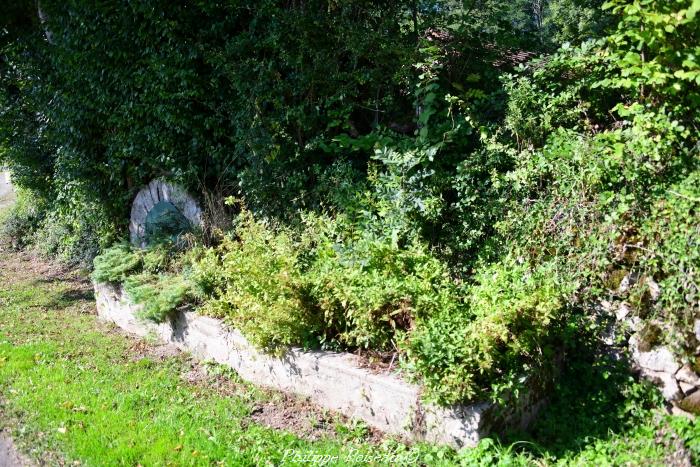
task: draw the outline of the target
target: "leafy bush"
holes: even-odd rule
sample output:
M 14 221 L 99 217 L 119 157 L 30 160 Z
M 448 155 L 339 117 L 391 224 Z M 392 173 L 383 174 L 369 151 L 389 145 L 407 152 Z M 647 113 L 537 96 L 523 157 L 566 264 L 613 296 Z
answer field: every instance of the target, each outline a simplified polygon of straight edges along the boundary
M 124 281 L 130 273 L 139 271 L 143 265 L 142 256 L 139 251 L 133 251 L 128 244 L 118 244 L 106 250 L 94 259 L 94 269 L 92 273 L 92 279 L 98 282 L 110 282 L 119 283 Z
M 245 211 L 238 217 L 237 238 L 226 238 L 216 250 L 220 259 L 214 258 L 211 252 L 198 255 L 199 259 L 193 262 L 191 278 L 200 294 L 214 293 L 199 309 L 202 313 L 221 318 L 242 331 L 254 345 L 273 351 L 291 345 L 314 345 L 321 328 L 320 316 L 307 306 L 308 294 L 301 272 L 299 254 L 299 243 L 294 241 L 291 235 L 283 230 L 276 232 L 263 222 L 254 220 L 250 212 Z
M 20 248 L 32 248 L 42 255 L 70 265 L 77 265 L 90 268 L 94 258 L 102 248 L 114 242 L 114 225 L 107 219 L 99 206 L 87 203 L 79 203 L 80 209 L 62 209 L 60 203 L 45 198 L 38 192 L 20 188 L 16 200 L 0 220 L 0 235 L 9 238 L 14 246 Z
M 622 15 L 618 28 L 607 40 L 594 46 L 598 53 L 583 58 L 579 49 L 561 52 L 510 90 L 515 98 L 512 111 L 506 119 L 512 129 L 520 128 L 530 146 L 519 152 L 514 170 L 503 177 L 514 193 L 498 226 L 502 246 L 534 265 L 558 262 L 561 270 L 569 271 L 566 281 L 575 291 L 575 301 L 582 304 L 603 300 L 627 301 L 649 329 L 661 326 L 684 359 L 696 356 L 691 322 L 699 316 L 693 291 L 698 289 L 691 264 L 696 261 L 693 237 L 697 231 L 697 135 L 689 129 L 698 127 L 697 114 L 691 110 L 698 102 L 697 62 L 686 50 L 675 52 L 679 41 L 696 41 L 697 29 L 690 26 L 697 12 L 692 6 L 654 0 L 641 10 L 633 2 L 613 1 L 608 4 Z M 543 107 L 532 86 L 541 88 L 556 69 L 560 74 L 588 72 L 589 77 L 570 85 L 564 79 L 556 82 L 554 93 L 578 101 L 585 125 L 562 121 L 548 129 L 549 122 L 538 121 L 538 111 L 531 115 L 521 109 Z M 551 101 L 558 115 L 566 116 L 566 109 L 574 109 L 573 105 Z M 636 285 L 626 292 L 618 290 L 622 277 Z M 639 50 L 629 50 L 629 42 L 639 41 Z M 646 33 L 637 34 L 642 24 Z
M 141 251 L 142 262 L 144 271 L 153 274 L 167 271 L 173 268 L 173 265 L 178 263 L 178 256 L 177 251 L 173 251 L 173 248 L 169 247 L 170 244 L 156 243 Z
M 457 306 L 457 288 L 446 266 L 428 252 L 427 247 L 416 240 L 403 248 L 388 238 L 376 237 L 368 231 L 356 238 L 342 236 L 348 230 L 343 221 L 317 216 L 307 216 L 304 231 L 298 234 L 254 220 L 250 212 L 244 210 L 237 223 L 234 238 L 228 238 L 216 249 L 193 250 L 190 254 L 192 266 L 187 273 L 202 304 L 201 312 L 224 318 L 240 329 L 257 345 L 268 348 L 284 345 L 313 345 L 322 342 L 325 346 L 393 350 L 404 332 L 411 330 L 416 320 L 442 309 Z
M 201 301 L 200 312 L 222 318 L 241 330 L 255 345 L 272 350 L 291 345 L 322 345 L 352 349 L 358 347 L 380 350 L 399 349 L 406 353 L 407 367 L 417 378 L 427 382 L 427 396 L 445 404 L 485 396 L 492 384 L 512 387 L 527 371 L 544 368 L 558 345 L 562 345 L 565 319 L 567 285 L 553 266 L 533 269 L 512 260 L 487 268 L 477 276 L 478 284 L 465 291 L 451 278 L 447 267 L 418 242 L 400 247 L 389 240 L 365 235 L 352 240 L 339 235 L 347 230 L 339 220 L 309 216 L 303 235 L 297 236 L 254 219 L 246 210 L 238 220 L 235 238 L 228 238 L 217 248 L 190 252 L 192 267 L 186 273 Z M 466 304 L 460 296 L 468 297 Z
M 181 305 L 189 301 L 193 294 L 191 285 L 181 273 L 184 259 L 180 257 L 166 245 L 158 244 L 143 250 L 132 247 L 128 244 L 118 244 L 107 249 L 94 259 L 94 269 L 91 276 L 95 282 L 108 282 L 122 284 L 125 292 L 133 303 L 142 305 L 142 310 L 138 313 L 141 317 L 157 322 L 161 322 Z
M 215 295 L 217 291 L 221 291 L 226 286 L 226 282 L 223 272 L 222 257 L 221 259 L 220 250 L 226 247 L 219 246 L 218 248 L 206 248 L 200 247 L 194 248 L 186 253 L 185 260 L 190 266 L 187 271 L 188 276 L 192 284 L 192 292 L 194 297 L 201 302 Z
M 468 306 L 455 309 L 443 309 L 423 321 L 407 339 L 408 367 L 424 381 L 428 389 L 427 397 L 442 403 L 451 403 L 478 398 L 499 396 L 492 389 L 501 386 L 510 389 L 528 375 L 550 364 L 563 344 L 562 337 L 565 326 L 566 294 L 556 270 L 551 266 L 532 268 L 513 259 L 509 259 L 482 269 L 475 278 L 475 284 L 467 290 Z
M 628 247 L 640 256 L 639 278 L 634 293 L 636 306 L 646 318 L 666 323 L 673 332 L 664 333 L 665 341 L 677 349 L 681 355 L 692 357 L 696 351 L 698 343 L 694 330 L 696 320 L 700 319 L 700 280 L 698 268 L 700 261 L 700 171 L 694 171 L 685 179 L 670 188 L 665 195 L 654 203 L 649 218 L 642 224 L 640 242 Z M 650 279 L 656 283 L 659 291 L 652 290 Z
M 379 350 L 390 350 L 395 349 L 403 334 L 412 330 L 419 319 L 432 315 L 440 310 L 456 308 L 459 301 L 456 286 L 450 277 L 448 268 L 430 253 L 425 245 L 417 241 L 401 248 L 389 238 L 375 237 L 367 233 L 358 238 L 334 241 L 327 231 L 316 237 L 313 260 L 305 277 L 309 284 L 311 296 L 324 316 L 325 341 L 335 341 L 349 348 L 360 347 Z M 327 219 L 321 221 L 327 228 L 334 223 Z
M 46 214 L 46 206 L 42 199 L 28 190 L 19 190 L 15 201 L 11 207 L 3 212 L 2 219 L 0 219 L 0 235 L 9 239 L 14 247 L 21 248 L 30 245 L 32 242 L 34 233 L 39 227 Z
M 57 259 L 63 263 L 90 268 L 94 259 L 102 249 L 114 241 L 116 228 L 110 221 L 106 219 L 105 215 L 98 207 L 83 203 L 80 211 L 64 211 L 56 207 L 50 211 L 33 235 L 33 244 L 40 253 L 47 257 Z

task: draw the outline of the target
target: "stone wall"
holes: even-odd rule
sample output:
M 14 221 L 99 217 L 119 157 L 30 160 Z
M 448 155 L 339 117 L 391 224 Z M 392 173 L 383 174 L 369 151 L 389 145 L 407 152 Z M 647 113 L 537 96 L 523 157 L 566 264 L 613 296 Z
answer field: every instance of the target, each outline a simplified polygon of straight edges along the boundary
M 609 344 L 626 350 L 634 369 L 643 377 L 651 381 L 658 386 L 673 413 L 691 415 L 700 414 L 700 378 L 689 361 L 683 361 L 677 357 L 669 346 L 650 343 L 644 337 L 644 324 L 641 319 L 633 315 L 629 306 L 624 302 L 614 307 L 608 303 L 603 303 L 603 307 L 613 311 L 616 319 L 615 331 L 611 334 Z M 696 320 L 694 328 L 695 337 L 700 343 L 700 320 Z M 663 323 L 652 323 L 661 329 L 665 328 Z
M 95 284 L 98 315 L 131 333 L 141 336 L 150 334 L 190 352 L 199 358 L 214 361 L 231 367 L 244 379 L 252 383 L 309 397 L 315 403 L 353 418 L 357 418 L 382 431 L 416 441 L 422 440 L 450 445 L 454 447 L 473 446 L 490 431 L 508 426 L 526 427 L 543 403 L 534 391 L 519 399 L 505 412 L 495 410 L 488 402 L 444 408 L 421 403 L 421 388 L 404 380 L 396 373 L 379 373 L 362 367 L 353 354 L 292 349 L 279 359 L 257 351 L 238 330 L 228 328 L 219 320 L 201 316 L 189 311 L 179 313 L 167 322 L 158 324 L 137 319 L 139 307 L 130 303 L 119 286 L 108 284 Z

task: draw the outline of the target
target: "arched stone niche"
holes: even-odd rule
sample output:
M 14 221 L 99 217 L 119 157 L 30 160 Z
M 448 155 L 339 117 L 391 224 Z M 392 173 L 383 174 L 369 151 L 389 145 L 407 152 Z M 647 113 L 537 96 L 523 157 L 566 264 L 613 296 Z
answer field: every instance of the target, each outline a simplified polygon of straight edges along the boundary
M 142 248 L 147 245 L 149 236 L 153 231 L 154 227 L 159 221 L 167 220 L 171 224 L 171 228 L 177 229 L 181 233 L 192 227 L 200 226 L 202 222 L 202 211 L 196 200 L 181 187 L 161 180 L 153 180 L 139 191 L 132 205 L 129 230 L 131 243 Z

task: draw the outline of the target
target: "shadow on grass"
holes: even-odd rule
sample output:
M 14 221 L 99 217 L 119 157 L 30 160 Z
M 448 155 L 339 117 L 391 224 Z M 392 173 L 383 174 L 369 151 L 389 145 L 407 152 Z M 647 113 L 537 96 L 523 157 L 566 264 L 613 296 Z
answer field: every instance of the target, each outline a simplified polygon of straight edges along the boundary
M 544 454 L 558 458 L 572 456 L 581 451 L 595 439 L 606 440 L 614 434 L 624 433 L 649 417 L 652 409 L 662 406 L 663 400 L 657 389 L 648 382 L 638 380 L 630 371 L 629 363 L 624 360 L 617 360 L 612 356 L 600 351 L 600 347 L 590 343 L 579 343 L 569 355 L 551 394 L 550 402 L 542 411 L 529 433 L 508 433 L 501 440 L 503 444 L 513 444 L 514 449 L 529 452 L 538 457 Z
M 64 308 L 81 301 L 88 301 L 93 302 L 95 299 L 94 291 L 91 289 L 68 289 L 57 294 L 52 299 L 50 306 L 60 308 Z
M 59 282 L 51 279 L 42 278 L 23 284 L 19 287 L 13 290 L 13 304 L 22 307 L 33 307 L 38 306 L 54 310 L 61 310 L 69 307 L 79 302 L 94 302 L 95 298 L 93 289 L 86 287 L 62 287 L 47 291 L 46 284 L 50 283 Z
M 93 301 L 95 298 L 95 293 L 89 289 L 70 289 L 57 292 L 49 297 L 47 301 L 46 306 L 51 309 L 61 309 L 68 308 L 79 302 Z

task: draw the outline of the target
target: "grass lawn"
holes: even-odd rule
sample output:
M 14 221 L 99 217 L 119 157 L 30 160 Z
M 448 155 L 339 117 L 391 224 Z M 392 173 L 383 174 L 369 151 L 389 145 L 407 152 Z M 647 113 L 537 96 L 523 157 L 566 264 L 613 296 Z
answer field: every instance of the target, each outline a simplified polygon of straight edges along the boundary
M 96 320 L 91 289 L 79 272 L 59 268 L 28 254 L 0 250 L 0 424 L 9 425 L 17 444 L 32 457 L 46 464 L 105 465 L 324 465 L 368 465 L 438 465 L 545 464 L 654 465 L 684 465 L 700 453 L 700 428 L 697 422 L 661 414 L 654 391 L 633 381 L 628 375 L 584 362 L 573 364 L 533 432 L 527 436 L 515 434 L 499 442 L 487 440 L 476 449 L 454 450 L 425 445 L 407 447 L 395 440 L 381 439 L 361 424 L 354 424 L 317 409 L 307 409 L 303 402 L 247 385 L 220 367 L 194 364 L 188 357 L 152 343 L 136 340 Z

